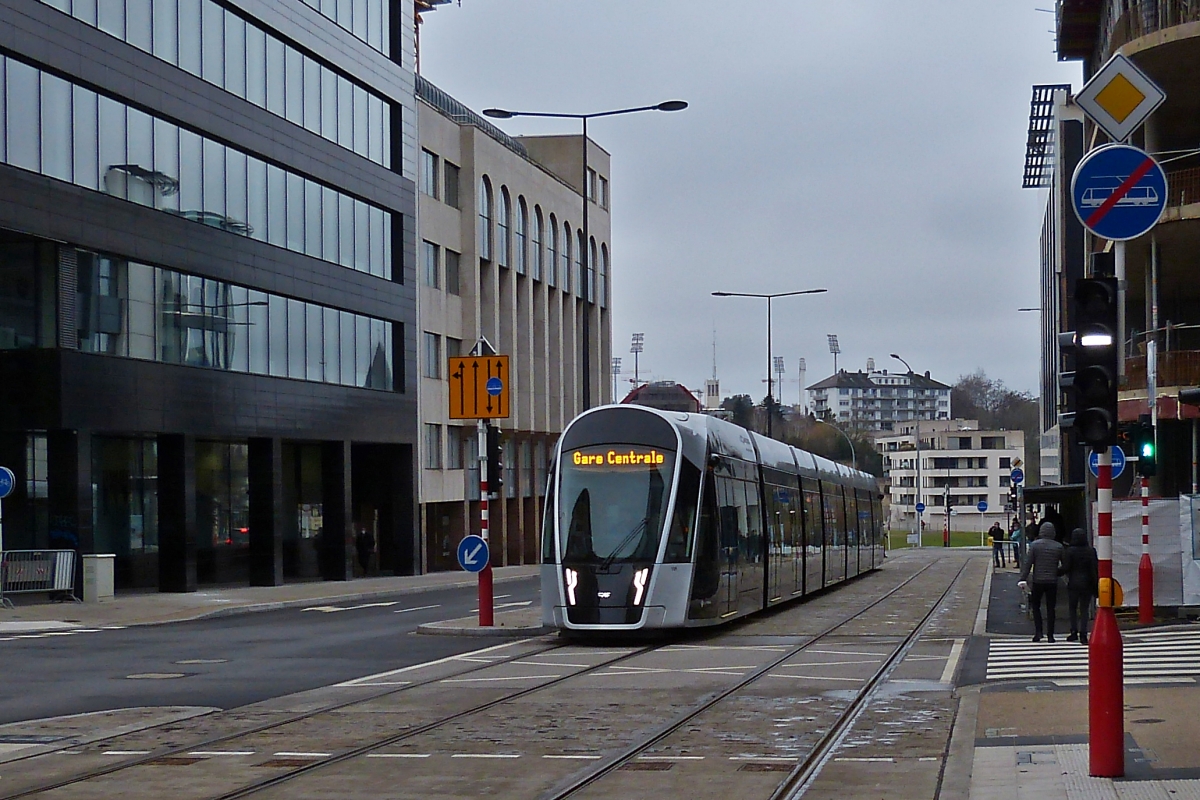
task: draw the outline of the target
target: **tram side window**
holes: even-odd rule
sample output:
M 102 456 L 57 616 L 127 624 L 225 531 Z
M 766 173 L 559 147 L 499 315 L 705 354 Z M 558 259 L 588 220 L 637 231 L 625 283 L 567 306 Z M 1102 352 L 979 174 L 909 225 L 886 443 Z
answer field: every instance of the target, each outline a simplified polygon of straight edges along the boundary
M 759 487 L 758 482 L 741 482 L 746 495 L 745 520 L 743 550 L 747 560 L 755 563 L 763 561 L 763 549 L 762 512 Z
M 872 542 L 874 546 L 879 547 L 883 546 L 886 534 L 884 528 L 882 506 L 881 500 L 878 495 L 873 495 L 872 500 L 873 524 L 873 537 Z
M 859 527 L 858 508 L 854 490 L 845 490 L 845 502 L 846 532 L 847 544 L 852 548 L 857 548 L 859 540 Z
M 806 547 L 811 548 L 809 552 L 819 552 L 822 546 L 824 529 L 820 495 L 815 481 L 808 479 L 803 479 L 803 493 L 805 521 Z
M 721 547 L 731 558 L 735 558 L 745 534 L 746 503 L 745 496 L 741 481 L 718 477 L 715 481 L 720 517 L 720 537 Z
M 555 517 L 554 513 L 556 497 L 554 475 L 555 468 L 552 464 L 550 469 L 551 475 L 546 495 L 544 499 L 545 504 L 542 528 L 542 563 L 555 563 L 555 551 L 554 526 Z
M 706 600 L 715 595 L 719 587 L 720 571 L 720 548 L 718 526 L 717 482 L 711 469 L 706 472 L 702 495 L 696 535 L 696 567 L 693 585 L 693 599 Z
M 835 547 L 845 546 L 845 528 L 844 524 L 845 516 L 840 487 L 832 484 L 825 484 L 822 497 L 824 509 L 824 520 L 826 527 L 831 532 L 830 541 L 831 545 Z
M 685 458 L 681 462 L 679 483 L 664 560 L 665 563 L 690 563 L 694 541 L 692 535 L 699 492 L 700 470 Z

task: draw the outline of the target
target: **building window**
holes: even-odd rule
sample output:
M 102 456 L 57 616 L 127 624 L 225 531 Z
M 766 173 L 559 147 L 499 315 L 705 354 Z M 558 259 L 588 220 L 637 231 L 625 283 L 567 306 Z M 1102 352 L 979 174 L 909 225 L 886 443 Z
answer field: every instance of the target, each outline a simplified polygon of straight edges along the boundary
M 511 216 L 511 202 L 507 187 L 501 187 L 500 205 L 497 220 L 496 262 L 503 267 L 509 266 L 511 246 L 510 238 Z
M 42 0 L 76 18 L 192 74 L 232 94 L 390 169 L 392 104 L 219 5 L 215 0 L 203 0 L 181 3 L 177 0 L 155 0 L 152 14 L 149 0 L 101 0 L 97 17 L 97 3 Z M 327 110 L 345 106 L 344 120 Z M 364 0 L 376 7 L 387 0 Z M 61 129 L 69 136 L 69 124 Z
M 391 213 L 162 120 L 8 58 L 0 57 L 0 105 L 7 109 L 7 123 L 0 137 L 8 147 L 0 149 L 1 161 L 233 234 L 248 237 L 382 278 L 391 279 Z M 62 135 L 67 128 L 74 135 L 68 149 Z
M 603 208 L 607 209 L 609 204 L 609 195 L 608 186 L 609 186 L 607 178 L 600 176 L 599 179 L 599 205 Z
M 1011 465 L 1011 457 L 1000 457 L 999 462 L 999 469 L 1009 469 Z
M 543 248 L 543 218 L 540 206 L 535 205 L 532 238 L 532 277 L 536 280 L 542 280 L 544 255 Z
M 446 289 L 448 293 L 455 295 L 461 295 L 460 282 L 460 272 L 461 254 L 448 249 L 444 249 L 445 261 L 445 267 Z
M 436 199 L 440 198 L 439 185 L 439 172 L 438 168 L 439 160 L 437 155 L 428 150 L 421 149 L 420 178 L 420 188 L 423 193 Z
M 595 170 L 589 168 L 587 172 L 587 195 L 588 199 L 594 202 L 597 200 L 596 189 L 596 182 L 597 174 Z
M 478 202 L 479 209 L 478 234 L 478 255 L 481 260 L 492 260 L 492 207 L 493 197 L 491 183 L 485 175 L 481 180 L 480 184 Z
M 570 293 L 572 285 L 571 274 L 571 262 L 572 236 L 569 222 L 564 222 L 563 235 L 561 242 L 561 259 L 560 288 L 565 293 Z
M 522 275 L 526 274 L 527 264 L 527 239 L 528 217 L 527 206 L 523 197 L 519 197 L 518 201 L 514 243 L 514 259 L 516 272 Z
M 444 202 L 448 205 L 456 209 L 460 208 L 460 192 L 459 188 L 460 170 L 458 166 L 443 159 L 444 173 Z
M 437 470 L 442 468 L 442 426 L 438 424 L 427 424 L 425 426 L 425 468 Z
M 557 245 L 558 231 L 557 222 L 555 217 L 552 213 L 549 218 L 549 226 L 547 230 L 547 252 L 545 270 L 545 280 L 550 287 L 554 287 L 557 282 L 555 278 L 558 260 L 558 250 Z
M 336 3 L 329 0 L 304 0 L 304 3 L 334 22 L 384 55 L 390 55 L 391 5 L 387 0 L 340 0 Z
M 445 336 L 446 359 L 462 357 L 462 339 Z
M 596 273 L 598 261 L 598 254 L 596 240 L 592 237 L 589 243 L 588 257 L 589 258 L 586 269 L 587 276 L 587 293 L 589 301 L 595 302 L 596 296 Z
M 585 242 L 583 237 L 582 230 L 576 230 L 574 273 L 573 278 L 576 289 L 576 293 L 580 298 L 588 299 L 587 277 L 583 263 L 585 248 Z
M 425 378 L 441 379 L 441 364 L 440 341 L 439 337 L 436 333 L 424 332 L 423 363 L 423 374 Z
M 450 470 L 458 470 L 463 468 L 464 428 L 459 426 L 447 426 L 446 459 L 446 468 Z
M 598 288 L 599 300 L 601 307 L 607 307 L 607 295 L 608 285 L 607 281 L 609 272 L 609 252 L 606 244 L 602 244 L 601 247 L 599 269 L 599 286 Z
M 439 250 L 439 246 L 428 241 L 422 241 L 422 259 L 424 267 L 424 277 L 425 285 L 435 288 L 440 288 Z

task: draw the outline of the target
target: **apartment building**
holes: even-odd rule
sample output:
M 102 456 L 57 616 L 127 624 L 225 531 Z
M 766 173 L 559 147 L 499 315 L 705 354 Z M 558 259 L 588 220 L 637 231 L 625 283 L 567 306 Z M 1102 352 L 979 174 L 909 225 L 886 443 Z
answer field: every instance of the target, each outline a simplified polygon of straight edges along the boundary
M 559 432 L 583 407 L 583 347 L 590 347 L 590 406 L 610 402 L 610 196 L 608 152 L 588 140 L 589 239 L 585 244 L 581 225 L 584 191 L 582 136 L 512 137 L 418 75 L 419 177 L 418 279 L 420 286 L 419 317 L 420 493 L 422 553 L 426 569 L 453 569 L 457 542 L 479 528 L 479 476 L 476 425 L 448 419 L 447 357 L 468 354 L 481 338 L 511 358 L 512 417 L 501 421 L 504 471 L 501 497 L 489 504 L 494 565 L 533 563 L 540 559 L 539 532 L 548 463 Z M 590 342 L 584 343 L 583 314 L 590 314 Z M 588 267 L 584 269 L 584 247 L 589 248 Z
M 807 388 L 811 410 L 819 417 L 834 420 L 852 429 L 874 431 L 893 431 L 898 423 L 910 420 L 945 420 L 950 418 L 950 387 L 931 378 L 929 373 L 890 373 L 886 370 L 849 372 L 841 371 Z

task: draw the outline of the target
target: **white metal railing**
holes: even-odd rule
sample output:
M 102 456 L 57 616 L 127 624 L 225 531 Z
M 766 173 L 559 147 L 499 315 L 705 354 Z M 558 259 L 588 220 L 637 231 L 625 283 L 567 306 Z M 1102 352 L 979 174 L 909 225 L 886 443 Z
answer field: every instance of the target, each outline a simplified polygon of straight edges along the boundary
M 75 569 L 77 553 L 73 550 L 22 550 L 0 552 L 0 606 L 12 606 L 7 596 L 25 593 L 65 593 L 72 599 L 77 599 L 75 588 Z

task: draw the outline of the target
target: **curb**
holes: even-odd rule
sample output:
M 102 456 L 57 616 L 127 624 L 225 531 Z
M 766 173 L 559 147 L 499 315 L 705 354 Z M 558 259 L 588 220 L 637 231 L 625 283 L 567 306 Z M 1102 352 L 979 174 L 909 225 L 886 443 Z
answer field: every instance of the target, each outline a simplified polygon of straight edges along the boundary
M 475 627 L 452 627 L 440 626 L 436 623 L 424 623 L 417 627 L 416 634 L 423 635 L 513 638 L 534 637 L 553 633 L 557 630 L 550 626 L 500 627 L 485 628 Z

